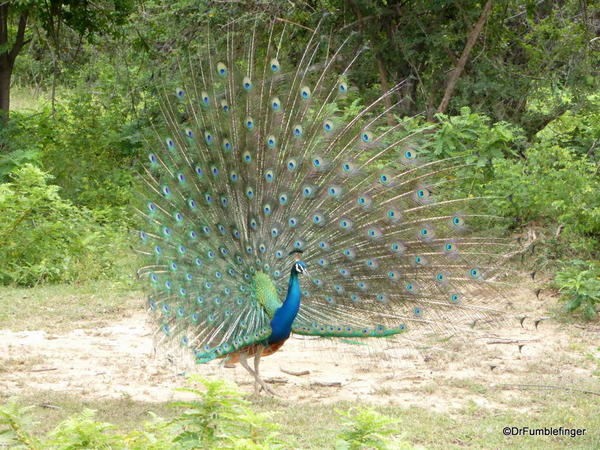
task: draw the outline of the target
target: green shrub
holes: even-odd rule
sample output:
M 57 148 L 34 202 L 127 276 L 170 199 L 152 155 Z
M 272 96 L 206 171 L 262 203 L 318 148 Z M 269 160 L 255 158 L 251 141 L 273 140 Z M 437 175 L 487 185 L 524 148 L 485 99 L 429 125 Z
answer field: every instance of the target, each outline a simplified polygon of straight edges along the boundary
M 515 154 L 524 139 L 522 130 L 515 125 L 505 122 L 492 123 L 491 118 L 479 113 L 474 113 L 467 106 L 460 109 L 460 115 L 454 116 L 447 116 L 440 113 L 436 116 L 440 123 L 429 146 L 425 149 L 438 159 L 460 156 L 464 156 L 467 163 L 480 167 L 489 166 L 492 160 L 501 159 Z
M 0 283 L 29 286 L 44 282 L 71 282 L 116 277 L 124 272 L 121 256 L 126 246 L 125 230 L 115 227 L 101 226 L 92 212 L 83 208 L 77 208 L 59 196 L 59 187 L 49 184 L 52 177 L 34 166 L 28 164 L 13 172 L 12 182 L 0 184 L 0 261 Z
M 125 210 L 121 216 L 116 208 L 128 206 L 133 196 L 132 187 L 136 173 L 132 167 L 133 161 L 137 156 L 139 141 L 136 131 L 128 128 L 129 118 L 121 111 L 122 106 L 118 98 L 99 98 L 88 91 L 75 90 L 69 93 L 54 115 L 52 132 L 41 136 L 44 143 L 42 159 L 43 167 L 55 177 L 55 182 L 62 187 L 62 195 L 77 205 L 95 210 L 111 208 L 115 211 L 111 221 L 127 220 L 130 215 Z
M 342 450 L 377 449 L 386 449 L 390 448 L 399 449 L 409 449 L 413 447 L 410 444 L 400 441 L 397 436 L 398 432 L 397 428 L 393 427 L 398 421 L 367 408 L 351 409 L 346 412 L 338 412 L 342 418 L 342 422 L 343 429 L 337 436 L 336 449 Z
M 561 293 L 561 298 L 566 302 L 565 306 L 565 310 L 570 313 L 578 310 L 582 312 L 584 318 L 591 320 L 595 318 L 597 314 L 597 309 L 600 304 L 600 262 L 592 261 L 588 261 L 574 260 L 560 271 L 556 274 L 555 283 Z
M 453 196 L 490 196 L 488 213 L 508 218 L 515 228 L 532 225 L 541 230 L 540 235 L 548 249 L 547 254 L 550 258 L 595 257 L 600 251 L 600 177 L 597 145 L 600 135 L 598 116 L 599 96 L 588 98 L 591 107 L 580 111 L 568 111 L 548 124 L 528 142 L 520 128 L 505 122 L 491 123 L 490 118 L 463 107 L 459 116 L 438 115 L 440 124 L 420 148 L 420 152 L 437 159 L 460 157 L 466 165 L 452 176 L 458 177 L 453 184 Z M 558 238 L 554 236 L 559 225 L 562 232 Z M 409 124 L 417 129 L 419 122 Z
M 140 450 L 185 449 L 250 449 L 261 450 L 285 448 L 299 448 L 287 435 L 285 440 L 279 437 L 280 426 L 272 422 L 268 414 L 253 411 L 237 390 L 222 381 L 210 381 L 197 376 L 188 378 L 193 387 L 177 389 L 194 395 L 194 400 L 178 402 L 171 406 L 184 409 L 181 413 L 170 421 L 166 421 L 150 413 L 153 418 L 141 427 L 120 435 L 113 425 L 96 420 L 94 411 L 88 410 L 66 419 L 44 436 L 34 436 L 31 431 L 34 426 L 30 418 L 31 407 L 21 407 L 14 400 L 0 406 L 0 447 L 37 449 L 98 449 L 102 448 Z M 346 412 L 337 411 L 342 419 L 342 426 L 335 443 L 335 449 L 413 449 L 411 444 L 400 439 L 396 425 L 399 421 L 368 408 L 352 408 Z M 204 389 L 194 387 L 199 383 Z
M 27 413 L 34 407 L 20 407 L 15 401 L 10 401 L 4 405 L 0 405 L 0 449 L 5 447 L 15 449 L 23 448 L 30 449 L 34 449 L 41 448 L 39 440 L 32 436 L 28 430 L 35 425 L 31 420 Z
M 11 112 L 11 118 L 5 126 L 0 127 L 0 183 L 8 181 L 10 173 L 28 163 L 36 165 L 40 164 L 43 152 L 44 142 L 43 136 L 53 133 L 53 128 L 51 124 L 50 115 L 44 111 L 40 113 L 33 115 L 31 113 L 25 114 L 17 112 Z
M 228 449 L 252 449 L 261 450 L 293 447 L 289 442 L 285 443 L 277 437 L 279 426 L 271 422 L 267 414 L 253 412 L 238 391 L 221 381 L 211 381 L 196 377 L 190 377 L 191 383 L 201 383 L 206 390 L 200 390 L 193 387 L 178 390 L 193 393 L 198 399 L 173 404 L 174 407 L 185 408 L 181 414 L 168 422 L 154 416 L 152 421 L 146 422 L 142 429 L 134 430 L 126 434 L 118 434 L 115 430 L 115 426 L 94 419 L 95 411 L 89 410 L 64 420 L 45 436 L 38 438 L 33 436 L 30 430 L 34 427 L 28 416 L 31 407 L 22 408 L 12 401 L 4 405 L 0 405 L 0 447 L 6 445 L 12 448 L 71 450 L 80 449 L 126 449 L 130 450 L 207 449 L 217 448 Z
M 70 90 L 59 99 L 54 110 L 48 105 L 40 105 L 37 114 L 14 112 L 7 126 L 0 129 L 0 182 L 7 181 L 10 173 L 28 162 L 53 175 L 53 182 L 61 188 L 61 196 L 79 207 L 101 211 L 110 222 L 132 223 L 133 214 L 127 209 L 134 195 L 132 187 L 138 177 L 135 168 L 142 139 L 141 134 L 145 128 L 130 117 L 123 99 L 114 96 L 102 98 L 83 89 Z
M 113 449 L 126 448 L 120 442 L 119 437 L 106 431 L 117 428 L 109 423 L 100 422 L 94 419 L 95 411 L 86 408 L 82 413 L 69 418 L 58 425 L 49 435 L 50 439 L 45 443 L 45 447 L 59 450 L 94 449 Z
M 235 448 L 258 449 L 278 448 L 284 443 L 278 439 L 278 426 L 270 422 L 268 415 L 256 413 L 248 407 L 249 402 L 245 401 L 237 390 L 222 381 L 210 381 L 198 376 L 192 376 L 188 379 L 193 383 L 200 383 L 205 387 L 204 391 L 194 388 L 181 388 L 176 390 L 194 394 L 198 400 L 176 403 L 172 406 L 185 408 L 184 412 L 171 422 L 178 426 L 179 431 L 173 441 L 179 444 L 184 448 Z
M 547 145 L 539 143 L 527 150 L 523 159 L 513 160 L 497 160 L 494 165 L 495 177 L 484 188 L 488 194 L 500 196 L 505 199 L 495 201 L 498 214 L 509 217 L 514 217 L 519 224 L 535 223 L 539 225 L 552 227 L 554 231 L 559 224 L 563 227 L 563 238 L 568 244 L 572 253 L 583 252 L 590 254 L 600 250 L 600 178 L 597 173 L 598 168 L 586 156 L 580 157 L 572 150 L 554 145 Z
M 56 450 L 99 449 L 124 450 L 161 450 L 181 448 L 172 442 L 172 433 L 167 431 L 167 423 L 154 416 L 154 420 L 144 424 L 142 429 L 133 431 L 125 435 L 116 434 L 114 425 L 95 420 L 95 411 L 87 409 L 80 413 L 68 418 L 57 425 L 52 431 L 41 437 L 36 437 L 30 432 L 36 424 L 32 422 L 28 414 L 32 407 L 21 407 L 13 400 L 4 405 L 0 405 L 0 448 L 37 450 L 50 449 Z
M 587 97 L 577 108 L 567 111 L 549 123 L 535 135 L 538 141 L 547 145 L 556 145 L 561 147 L 570 149 L 580 156 L 587 155 L 594 163 L 600 163 L 600 153 L 598 146 L 600 139 L 600 94 L 594 94 Z

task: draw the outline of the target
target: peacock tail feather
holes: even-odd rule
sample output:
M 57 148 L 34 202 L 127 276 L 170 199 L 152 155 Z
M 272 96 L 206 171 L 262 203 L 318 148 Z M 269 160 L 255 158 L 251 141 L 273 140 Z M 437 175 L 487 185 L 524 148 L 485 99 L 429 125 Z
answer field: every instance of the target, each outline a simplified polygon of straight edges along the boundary
M 491 232 L 500 219 L 487 212 L 491 198 L 457 198 L 454 187 L 467 163 L 463 159 L 429 160 L 418 151 L 428 127 L 409 133 L 401 122 L 387 127 L 380 122 L 391 109 L 383 107 L 385 98 L 397 96 L 400 84 L 349 118 L 345 109 L 352 91 L 349 74 L 365 49 L 359 48 L 347 62 L 339 56 L 349 40 L 334 49 L 318 27 L 289 64 L 281 53 L 281 42 L 291 38 L 287 26 L 275 22 L 270 25 L 268 42 L 259 48 L 256 26 L 242 40 L 239 33 L 224 31 L 217 46 L 212 34 L 207 32 L 204 50 L 186 57 L 162 87 L 162 119 L 153 125 L 155 135 L 147 140 L 148 156 L 141 212 L 147 222 L 139 234 L 149 263 L 142 271 L 150 284 L 149 308 L 157 313 L 161 334 L 194 351 L 198 362 L 206 362 L 263 341 L 271 334 L 270 322 L 285 297 L 293 249 L 299 250 L 313 278 L 302 279 L 302 301 L 292 332 L 305 335 L 343 338 L 386 337 L 421 329 L 441 332 L 498 319 L 502 314 L 492 307 L 502 289 L 505 264 L 514 242 Z

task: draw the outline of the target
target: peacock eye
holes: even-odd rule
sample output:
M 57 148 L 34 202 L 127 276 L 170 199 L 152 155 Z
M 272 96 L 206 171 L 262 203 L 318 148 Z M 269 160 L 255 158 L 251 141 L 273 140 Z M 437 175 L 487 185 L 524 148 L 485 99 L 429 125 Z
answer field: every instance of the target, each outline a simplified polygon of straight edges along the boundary
M 227 75 L 227 68 L 224 63 L 220 62 L 217 65 L 217 71 L 219 75 L 223 76 Z

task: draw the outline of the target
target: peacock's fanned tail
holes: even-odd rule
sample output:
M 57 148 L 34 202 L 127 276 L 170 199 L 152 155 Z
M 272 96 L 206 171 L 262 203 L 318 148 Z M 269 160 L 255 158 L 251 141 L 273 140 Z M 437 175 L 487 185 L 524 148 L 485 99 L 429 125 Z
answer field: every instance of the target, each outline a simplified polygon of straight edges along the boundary
M 347 61 L 340 56 L 348 41 L 334 49 L 317 28 L 291 63 L 281 54 L 282 42 L 294 37 L 285 26 L 274 22 L 268 31 L 269 40 L 258 49 L 257 28 L 248 30 L 245 41 L 239 31 L 217 36 L 224 45 L 216 45 L 207 32 L 204 51 L 186 57 L 163 86 L 162 120 L 154 126 L 155 136 L 147 141 L 149 151 L 142 213 L 148 221 L 140 235 L 149 263 L 143 270 L 152 289 L 148 304 L 160 317 L 162 334 L 193 350 L 201 363 L 265 340 L 271 332 L 269 322 L 285 293 L 293 249 L 301 250 L 313 278 L 302 280 L 302 303 L 292 330 L 298 334 L 333 337 L 386 337 L 424 328 L 442 332 L 496 319 L 500 314 L 493 308 L 502 287 L 505 257 L 513 245 L 509 239 L 494 237 L 491 231 L 499 219 L 487 213 L 490 198 L 457 198 L 453 187 L 466 163 L 460 159 L 428 161 L 421 158 L 418 143 L 422 133 L 408 133 L 401 124 L 382 128 L 381 119 L 389 112 L 384 106 L 386 97 L 397 98 L 398 86 L 348 118 L 349 70 L 361 57 L 361 48 Z

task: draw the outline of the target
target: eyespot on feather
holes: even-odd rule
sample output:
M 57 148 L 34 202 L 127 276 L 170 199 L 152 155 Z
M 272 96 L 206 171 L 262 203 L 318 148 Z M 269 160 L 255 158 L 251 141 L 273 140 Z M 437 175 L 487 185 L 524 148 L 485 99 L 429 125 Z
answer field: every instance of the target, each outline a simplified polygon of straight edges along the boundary
M 217 65 L 217 73 L 221 76 L 226 76 L 228 72 L 227 68 L 225 64 L 221 62 L 220 61 Z

